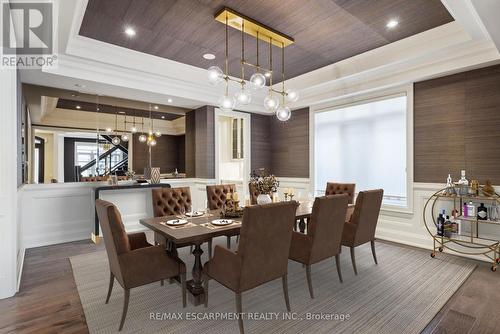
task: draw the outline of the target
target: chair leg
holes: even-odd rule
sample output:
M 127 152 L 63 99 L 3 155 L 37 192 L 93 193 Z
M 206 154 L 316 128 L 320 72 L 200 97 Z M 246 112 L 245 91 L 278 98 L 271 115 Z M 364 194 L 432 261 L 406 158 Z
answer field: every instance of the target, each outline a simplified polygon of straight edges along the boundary
M 181 286 L 182 302 L 183 308 L 185 308 L 187 303 L 186 302 L 186 275 L 187 274 L 184 273 L 180 274 Z
M 205 275 L 203 279 L 204 283 L 204 295 L 205 293 L 204 305 L 205 309 L 208 305 L 208 300 L 209 284 L 209 280 L 208 276 Z
M 284 295 L 286 306 L 288 312 L 291 312 L 291 309 L 289 300 L 288 287 L 287 274 L 286 274 L 282 276 L 282 282 Z
M 350 251 L 352 263 L 355 275 L 358 275 L 356 265 L 355 258 L 355 254 L 354 247 L 350 247 Z
M 130 293 L 130 289 L 125 289 L 124 292 L 124 302 L 122 314 L 121 323 L 120 321 L 119 331 L 121 331 L 123 327 L 125 320 L 127 314 L 129 301 Z
M 212 240 L 211 238 L 208 242 L 208 251 L 209 259 L 212 259 Z
M 240 334 L 244 334 L 243 320 L 242 315 L 243 317 L 242 308 L 242 298 L 241 293 L 235 293 L 236 311 L 237 309 L 238 317 L 238 322 L 240 333 Z
M 227 236 L 227 249 L 230 249 L 231 247 L 231 237 L 229 236 Z
M 340 254 L 336 254 L 338 255 L 335 255 L 336 269 L 337 267 L 338 276 L 341 283 L 343 283 L 342 272 L 341 274 L 340 259 Z
M 114 282 L 114 275 L 111 271 L 110 274 L 110 278 L 108 292 L 107 297 L 105 303 L 106 304 L 108 304 L 112 291 Z
M 309 291 L 311 298 L 314 298 L 312 283 L 311 276 L 311 267 L 310 265 L 306 265 L 306 276 L 308 284 Z
M 378 263 L 375 250 L 375 241 L 373 240 L 372 239 L 371 244 L 372 253 L 374 260 L 375 264 L 379 264 Z

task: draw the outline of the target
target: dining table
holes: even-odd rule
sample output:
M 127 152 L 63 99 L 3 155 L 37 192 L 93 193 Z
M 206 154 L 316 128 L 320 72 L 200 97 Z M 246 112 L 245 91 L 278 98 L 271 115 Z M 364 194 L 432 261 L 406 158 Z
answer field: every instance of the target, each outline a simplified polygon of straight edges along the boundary
M 193 246 L 192 253 L 195 259 L 192 270 L 192 279 L 187 282 L 188 298 L 191 303 L 196 306 L 204 303 L 203 274 L 203 269 L 201 258 L 203 251 L 201 247 L 203 243 L 205 243 L 216 237 L 223 236 L 234 236 L 239 235 L 243 218 L 228 218 L 234 222 L 225 226 L 215 226 L 212 222 L 217 219 L 221 218 L 221 210 L 212 210 L 195 217 L 181 217 L 188 222 L 178 226 L 170 226 L 165 222 L 181 218 L 179 215 L 140 219 L 140 223 L 147 228 L 161 235 L 168 241 L 166 247 L 168 252 L 178 257 L 177 248 L 189 245 Z M 307 220 L 310 218 L 314 201 L 308 200 L 299 202 L 296 213 L 296 219 L 300 232 L 306 233 Z M 349 221 L 355 205 L 349 204 L 346 216 L 346 221 Z

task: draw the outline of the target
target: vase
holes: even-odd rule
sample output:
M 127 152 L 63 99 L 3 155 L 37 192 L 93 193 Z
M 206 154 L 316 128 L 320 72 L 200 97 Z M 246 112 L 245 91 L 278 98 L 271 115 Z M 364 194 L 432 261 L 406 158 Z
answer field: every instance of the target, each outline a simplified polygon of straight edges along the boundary
M 269 194 L 259 194 L 257 198 L 257 204 L 259 204 L 259 205 L 272 203 L 272 200 Z
M 152 167 L 154 168 L 151 168 L 151 184 L 159 184 L 160 182 L 161 176 L 160 172 L 160 168 L 156 167 Z

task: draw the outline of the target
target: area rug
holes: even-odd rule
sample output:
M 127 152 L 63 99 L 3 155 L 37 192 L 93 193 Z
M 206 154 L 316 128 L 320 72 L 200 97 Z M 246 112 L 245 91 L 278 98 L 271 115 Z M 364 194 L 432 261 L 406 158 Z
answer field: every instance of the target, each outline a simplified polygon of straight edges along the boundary
M 312 266 L 312 276 L 315 298 L 311 299 L 308 292 L 305 270 L 301 264 L 290 261 L 288 279 L 290 300 L 292 313 L 287 313 L 280 279 L 242 294 L 245 333 L 420 333 L 474 270 L 475 264 L 459 258 L 442 254 L 437 258 L 431 258 L 428 251 L 397 246 L 392 244 L 376 242 L 379 265 L 374 264 L 369 244 L 356 248 L 358 276 L 354 275 L 348 249 L 344 248 L 341 257 L 344 284 L 339 282 L 333 258 Z M 183 310 L 179 285 L 166 283 L 163 287 L 156 283 L 131 290 L 128 314 L 122 333 L 238 333 L 234 296 L 231 291 L 211 280 L 208 307 L 189 305 Z M 76 283 L 90 333 L 117 333 L 123 305 L 123 290 L 116 281 L 109 305 L 104 304 L 108 286 L 109 272 L 106 252 L 96 252 L 70 258 Z M 191 272 L 193 256 L 189 254 L 189 246 L 178 251 Z M 213 243 L 225 245 L 225 238 L 219 238 Z M 205 250 L 204 261 L 207 259 Z

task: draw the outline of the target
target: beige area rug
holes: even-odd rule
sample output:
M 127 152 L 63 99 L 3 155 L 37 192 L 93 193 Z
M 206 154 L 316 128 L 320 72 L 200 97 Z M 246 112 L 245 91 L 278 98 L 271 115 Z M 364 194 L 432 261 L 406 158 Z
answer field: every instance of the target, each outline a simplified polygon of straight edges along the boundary
M 354 275 L 348 249 L 344 248 L 341 257 L 344 283 L 339 283 L 333 258 L 312 266 L 312 277 L 315 295 L 315 300 L 309 297 L 304 268 L 294 261 L 289 261 L 289 292 L 293 319 L 282 320 L 287 316 L 280 279 L 243 293 L 243 312 L 252 316 L 252 320 L 244 319 L 245 333 L 420 333 L 473 271 L 475 267 L 473 263 L 454 257 L 440 254 L 438 258 L 432 259 L 428 251 L 408 248 L 377 242 L 378 265 L 374 265 L 369 244 L 357 248 L 358 277 Z M 159 282 L 131 290 L 129 309 L 122 333 L 238 333 L 237 320 L 202 320 L 206 317 L 235 315 L 234 293 L 212 280 L 210 284 L 209 307 L 188 305 L 184 310 L 181 305 L 180 286 L 166 283 L 162 288 Z M 115 333 L 118 328 L 123 302 L 123 288 L 116 282 L 109 304 L 104 305 L 109 278 L 107 257 L 104 251 L 70 258 L 74 274 L 90 333 Z M 187 247 L 180 250 L 180 256 L 191 269 L 193 258 Z M 225 244 L 225 238 L 218 238 L 213 244 Z M 308 316 L 321 317 L 324 319 L 308 320 Z M 203 262 L 207 260 L 206 249 Z

